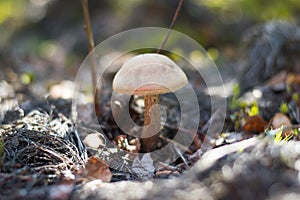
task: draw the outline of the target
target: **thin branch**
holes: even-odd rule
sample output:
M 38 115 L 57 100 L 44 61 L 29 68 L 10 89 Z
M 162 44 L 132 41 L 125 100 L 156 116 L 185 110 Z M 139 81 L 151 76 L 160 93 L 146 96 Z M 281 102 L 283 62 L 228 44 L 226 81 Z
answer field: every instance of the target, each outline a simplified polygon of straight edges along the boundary
M 297 124 L 293 125 L 283 126 L 282 132 L 286 132 L 294 129 L 300 129 L 300 124 Z
M 90 18 L 88 7 L 88 0 L 82 0 L 82 4 L 84 17 L 85 21 L 85 27 L 88 39 L 88 51 L 90 55 L 90 61 L 91 73 L 93 88 L 93 92 L 95 92 L 96 86 L 96 82 L 95 65 L 96 67 L 95 61 L 95 57 L 93 49 L 94 49 L 94 41 L 92 31 L 91 29 Z M 95 101 L 94 103 L 96 103 Z
M 157 53 L 161 53 L 160 52 L 164 47 L 170 35 L 175 23 L 178 16 L 180 10 L 182 6 L 184 0 L 179 0 L 179 2 L 176 10 L 174 15 L 170 26 L 168 32 L 165 37 L 161 45 L 157 51 Z
M 190 149 L 179 143 L 174 140 L 168 138 L 161 135 L 159 137 L 164 140 L 175 145 L 183 150 L 188 153 L 191 154 L 193 153 Z
M 95 54 L 93 50 L 94 48 L 94 41 L 91 27 L 89 10 L 88 9 L 88 0 L 82 0 L 82 4 L 84 17 L 85 21 L 85 27 L 88 39 L 88 48 L 90 60 L 90 67 L 91 71 L 92 85 L 94 106 L 97 117 L 101 115 L 99 114 L 100 110 L 100 106 L 98 100 L 97 101 L 99 92 L 97 86 L 96 74 L 95 67 L 96 67 L 95 60 Z

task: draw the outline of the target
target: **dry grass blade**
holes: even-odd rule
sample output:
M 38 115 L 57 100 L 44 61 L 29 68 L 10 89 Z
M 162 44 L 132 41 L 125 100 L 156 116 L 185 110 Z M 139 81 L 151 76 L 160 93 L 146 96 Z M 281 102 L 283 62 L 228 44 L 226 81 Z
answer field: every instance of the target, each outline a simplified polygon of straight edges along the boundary
M 62 138 L 51 135 L 46 132 L 41 132 L 30 130 L 18 130 L 13 134 L 6 134 L 2 136 L 4 141 L 3 147 L 4 149 L 2 172 L 14 172 L 20 170 L 24 171 L 27 174 L 35 174 L 44 175 L 45 181 L 49 184 L 53 184 L 60 180 L 66 180 L 71 178 L 66 176 L 66 172 L 70 171 L 71 177 L 79 173 L 84 167 L 84 163 L 80 156 L 76 147 L 70 142 Z
M 157 53 L 161 53 L 160 52 L 164 47 L 171 33 L 171 31 L 173 28 L 177 18 L 180 10 L 182 6 L 184 0 L 180 0 L 174 15 L 170 26 L 169 29 L 169 30 L 163 41 L 161 45 L 157 51 Z

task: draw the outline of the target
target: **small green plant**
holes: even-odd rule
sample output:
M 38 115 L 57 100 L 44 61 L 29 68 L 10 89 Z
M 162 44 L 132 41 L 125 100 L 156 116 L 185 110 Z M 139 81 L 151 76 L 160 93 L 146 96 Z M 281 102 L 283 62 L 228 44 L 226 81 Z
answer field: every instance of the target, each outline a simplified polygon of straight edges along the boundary
M 240 102 L 239 98 L 240 92 L 240 87 L 238 83 L 235 83 L 233 87 L 233 94 L 229 103 L 229 104 L 230 109 L 233 109 L 234 110 L 239 108 L 240 106 Z
M 249 111 L 248 114 L 250 116 L 258 115 L 259 113 L 259 109 L 258 105 L 256 101 L 254 101 L 251 106 Z
M 297 93 L 293 93 L 292 97 L 295 103 L 298 104 L 299 102 L 299 95 Z
M 280 106 L 280 112 L 284 114 L 286 114 L 290 111 L 289 110 L 287 103 L 283 102 Z
M 25 73 L 21 75 L 20 80 L 24 85 L 28 85 L 34 82 L 35 78 L 35 75 L 33 73 L 29 72 L 27 73 Z
M 293 130 L 296 137 L 298 137 L 299 133 L 299 129 L 297 128 L 296 128 Z
M 282 141 L 282 137 L 283 127 L 283 125 L 276 134 L 274 140 L 276 142 L 281 142 Z
M 295 135 L 296 134 L 292 131 L 286 136 L 284 138 L 282 137 L 284 130 L 284 126 L 281 126 L 278 130 L 275 135 L 274 141 L 278 143 L 281 142 L 286 142 L 292 139 Z

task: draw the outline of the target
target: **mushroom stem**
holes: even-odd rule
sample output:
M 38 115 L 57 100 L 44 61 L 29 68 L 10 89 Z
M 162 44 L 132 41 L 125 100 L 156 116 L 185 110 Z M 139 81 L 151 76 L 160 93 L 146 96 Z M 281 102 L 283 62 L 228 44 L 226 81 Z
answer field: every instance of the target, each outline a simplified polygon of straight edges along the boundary
M 144 97 L 145 106 L 144 113 L 144 125 L 146 126 L 150 124 L 151 120 L 150 113 L 150 109 L 154 104 L 158 104 L 159 103 L 159 99 L 158 95 L 147 95 L 145 96 Z M 157 114 L 160 115 L 160 113 Z
M 159 139 L 159 135 L 158 133 L 160 130 L 160 110 L 158 106 L 152 106 L 159 103 L 159 96 L 157 95 L 147 95 L 145 96 L 144 97 L 145 104 L 144 115 L 144 125 L 142 135 L 142 151 L 147 152 L 154 150 L 156 146 Z

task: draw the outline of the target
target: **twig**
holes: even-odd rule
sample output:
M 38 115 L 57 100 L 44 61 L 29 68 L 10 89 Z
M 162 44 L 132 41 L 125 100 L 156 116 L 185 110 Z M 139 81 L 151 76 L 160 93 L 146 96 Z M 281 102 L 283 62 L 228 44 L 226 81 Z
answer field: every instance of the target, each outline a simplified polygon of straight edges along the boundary
M 96 80 L 95 65 L 96 67 L 95 60 L 95 55 L 93 50 L 94 48 L 94 41 L 91 27 L 89 10 L 88 9 L 88 0 L 82 0 L 82 4 L 84 17 L 85 21 L 85 27 L 88 39 L 88 49 L 90 60 L 91 77 L 92 79 L 92 86 L 94 98 L 94 103 L 96 114 L 100 111 L 99 110 L 100 107 L 97 100 L 98 95 L 98 91 L 96 86 L 97 84 Z
M 164 47 L 171 33 L 171 31 L 173 28 L 177 18 L 180 10 L 182 6 L 184 0 L 179 0 L 179 2 L 176 10 L 174 15 L 170 26 L 168 32 L 165 37 L 161 45 L 157 51 L 157 53 L 161 53 L 160 52 Z
M 91 64 L 91 73 L 93 88 L 94 91 L 96 84 L 95 68 L 94 51 L 93 53 L 94 45 L 93 35 L 92 33 L 90 21 L 90 17 L 88 7 L 88 0 L 82 0 L 82 4 L 84 17 L 85 21 L 85 27 L 88 39 L 88 53 L 89 51 L 91 58 L 90 56 Z
M 283 126 L 282 132 L 286 132 L 294 129 L 300 129 L 300 124 L 294 124 L 296 125 Z
M 184 128 L 178 127 L 178 128 L 174 126 L 168 124 L 164 124 L 165 127 L 176 130 L 177 129 L 179 131 L 186 133 L 191 134 L 191 131 Z
M 173 140 L 168 138 L 161 135 L 159 137 L 164 140 L 166 140 L 166 141 L 178 146 L 180 148 L 186 152 L 190 154 L 194 153 L 189 149 L 183 145 Z
M 174 144 L 174 148 L 177 154 L 180 156 L 187 168 L 189 168 L 188 162 L 187 161 L 182 154 L 182 153 L 179 148 L 175 145 Z

